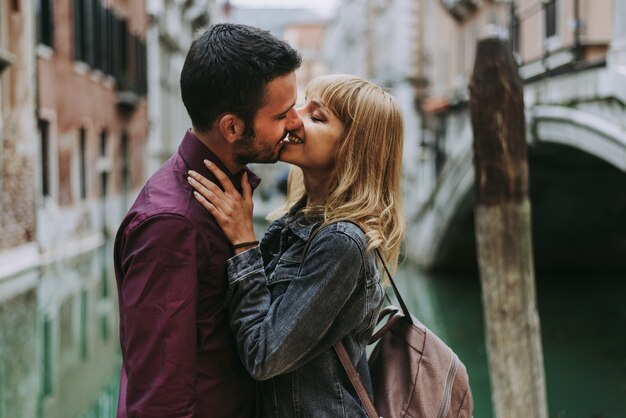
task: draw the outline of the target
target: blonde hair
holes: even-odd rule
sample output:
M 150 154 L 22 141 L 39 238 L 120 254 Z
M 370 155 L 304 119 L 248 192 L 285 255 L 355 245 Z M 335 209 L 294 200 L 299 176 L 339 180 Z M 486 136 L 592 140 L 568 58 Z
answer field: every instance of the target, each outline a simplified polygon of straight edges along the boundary
M 378 249 L 390 268 L 395 271 L 404 234 L 404 223 L 400 187 L 403 138 L 403 121 L 398 103 L 392 95 L 373 83 L 352 75 L 330 75 L 314 79 L 308 84 L 306 98 L 319 100 L 343 122 L 343 130 L 336 154 L 335 167 L 328 183 L 328 193 L 322 202 L 315 206 L 308 206 L 302 210 L 304 215 L 322 219 L 323 224 L 345 220 L 357 223 L 365 232 L 368 238 L 368 250 Z M 302 171 L 294 166 L 289 173 L 287 204 L 272 215 L 283 214 L 305 196 Z

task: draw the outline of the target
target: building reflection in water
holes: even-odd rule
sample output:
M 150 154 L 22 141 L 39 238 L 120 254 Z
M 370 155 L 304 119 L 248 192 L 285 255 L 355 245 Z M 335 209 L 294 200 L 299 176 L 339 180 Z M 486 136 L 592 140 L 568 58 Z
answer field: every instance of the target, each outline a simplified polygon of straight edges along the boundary
M 108 242 L 77 256 L 45 264 L 38 273 L 32 270 L 19 277 L 12 277 L 10 281 L 16 289 L 3 288 L 0 313 L 0 417 L 29 417 L 54 418 L 85 417 L 96 418 L 115 417 L 117 401 L 120 362 L 116 294 L 112 262 L 112 244 Z

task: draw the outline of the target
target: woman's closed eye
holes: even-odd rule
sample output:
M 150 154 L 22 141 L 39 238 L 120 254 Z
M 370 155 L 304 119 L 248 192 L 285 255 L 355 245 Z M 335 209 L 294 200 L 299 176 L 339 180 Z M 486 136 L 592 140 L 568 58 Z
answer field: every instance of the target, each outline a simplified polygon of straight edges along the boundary
M 311 114 L 309 117 L 312 121 L 316 123 L 321 122 L 325 122 L 325 119 L 319 115 Z

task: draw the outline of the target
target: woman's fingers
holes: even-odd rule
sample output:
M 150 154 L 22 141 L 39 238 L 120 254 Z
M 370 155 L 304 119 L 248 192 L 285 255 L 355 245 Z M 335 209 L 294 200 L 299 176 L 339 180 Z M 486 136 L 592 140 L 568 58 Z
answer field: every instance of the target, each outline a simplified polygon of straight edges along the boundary
M 220 215 L 221 215 L 221 212 L 210 202 L 200 193 L 196 191 L 193 192 L 195 198 L 197 199 L 202 206 L 206 209 L 216 218 Z
M 254 228 L 252 222 L 252 216 L 253 204 L 251 196 L 252 192 L 246 172 L 242 178 L 242 195 L 237 191 L 223 172 L 216 168 L 211 171 L 222 184 L 226 186 L 223 192 L 217 184 L 192 170 L 188 171 L 188 181 L 194 190 L 194 196 L 205 209 L 213 216 L 228 238 L 232 243 L 254 241 Z
M 248 173 L 244 172 L 241 183 L 242 183 L 242 189 L 244 201 L 251 201 L 252 199 L 252 192 L 250 184 L 248 180 Z
M 208 160 L 204 160 L 205 166 L 213 173 L 220 183 L 224 189 L 226 193 L 231 195 L 235 194 L 239 194 L 238 192 L 226 174 L 218 168 L 215 164 Z
M 190 170 L 189 173 L 188 181 L 198 194 L 199 194 L 214 207 L 218 210 L 223 211 L 224 207 L 228 205 L 227 197 L 218 186 L 194 171 Z
M 203 186 L 203 190 L 210 190 L 216 195 L 221 198 L 223 194 L 222 190 L 212 181 L 208 179 L 202 175 L 198 173 L 193 170 L 188 171 L 189 176 L 191 176 L 193 180 L 197 181 L 202 188 Z M 202 191 L 197 188 L 195 189 L 202 193 Z

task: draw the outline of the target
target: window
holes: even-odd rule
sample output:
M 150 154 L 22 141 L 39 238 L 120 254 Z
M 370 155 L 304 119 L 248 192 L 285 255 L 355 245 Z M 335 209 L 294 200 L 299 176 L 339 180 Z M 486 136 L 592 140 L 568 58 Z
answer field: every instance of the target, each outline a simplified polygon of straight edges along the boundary
M 86 63 L 91 67 L 116 78 L 118 90 L 131 90 L 143 95 L 147 90 L 146 61 L 146 46 L 144 41 L 129 32 L 128 22 L 103 5 L 101 0 L 73 0 L 73 28 L 74 60 Z
M 545 38 L 551 38 L 557 34 L 557 0 L 548 0 L 544 7 L 545 11 Z
M 86 168 L 87 160 L 87 149 L 86 129 L 82 127 L 79 131 L 79 145 L 78 143 L 79 151 L 79 193 L 80 199 L 87 199 L 87 172 Z
M 41 158 L 40 162 L 41 166 L 41 191 L 43 196 L 51 196 L 51 183 L 50 160 L 50 151 L 49 122 L 45 120 L 39 120 L 40 141 L 41 153 Z
M 136 62 L 135 63 L 135 77 L 137 92 L 142 95 L 147 94 L 147 53 L 146 46 L 145 42 L 138 37 L 134 37 L 135 45 Z
M 107 131 L 103 130 L 100 135 L 100 159 L 105 160 L 107 156 L 107 145 L 108 141 L 107 136 Z M 107 170 L 103 169 L 101 172 L 101 195 L 104 200 L 107 194 L 108 174 Z
M 113 75 L 115 66 L 114 64 L 116 55 L 113 47 L 114 43 L 114 39 L 115 17 L 109 9 L 105 9 L 104 13 L 105 29 L 103 38 L 104 42 L 104 72 L 109 75 Z
M 123 131 L 121 137 L 120 149 L 121 159 L 121 178 L 122 194 L 125 195 L 128 193 L 129 185 L 129 158 L 128 133 L 125 131 Z
M 74 40 L 74 58 L 76 61 L 87 62 L 88 39 L 87 35 L 88 29 L 86 18 L 86 3 L 82 0 L 73 0 L 73 18 Z
M 102 40 L 106 36 L 103 32 L 106 26 L 103 23 L 103 18 L 102 18 L 104 9 L 100 1 L 101 0 L 91 0 L 92 22 L 92 53 L 93 67 L 103 71 Z
M 54 47 L 54 7 L 53 9 L 54 1 L 52 0 L 37 0 L 35 3 L 37 27 L 37 41 L 52 48 Z
M 118 83 L 118 89 L 123 90 L 127 88 L 128 70 L 128 44 L 127 40 L 128 36 L 127 22 L 123 18 L 118 18 L 116 23 L 117 23 L 116 33 L 115 52 L 117 56 L 117 71 L 114 75 Z
M 109 12 L 102 5 L 100 0 L 73 0 L 73 7 L 74 47 L 74 56 L 75 60 L 87 63 L 93 68 L 102 70 L 106 73 L 108 73 L 104 67 L 107 60 L 105 53 L 107 45 L 108 28 L 107 19 Z
M 89 0 L 84 1 L 85 7 L 84 12 L 85 16 L 84 17 L 83 24 L 85 40 L 87 47 L 85 61 L 88 64 L 93 68 L 95 65 L 94 30 L 95 31 L 93 19 L 94 15 L 93 6 L 93 1 Z

